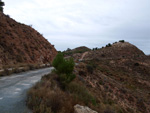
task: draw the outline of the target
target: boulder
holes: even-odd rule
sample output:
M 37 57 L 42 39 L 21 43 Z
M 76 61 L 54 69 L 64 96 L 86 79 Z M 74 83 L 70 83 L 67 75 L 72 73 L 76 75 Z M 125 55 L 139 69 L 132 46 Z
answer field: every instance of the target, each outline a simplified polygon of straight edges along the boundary
M 95 111 L 93 111 L 93 110 L 86 106 L 82 106 L 77 104 L 77 105 L 74 106 L 74 113 L 99 113 Z

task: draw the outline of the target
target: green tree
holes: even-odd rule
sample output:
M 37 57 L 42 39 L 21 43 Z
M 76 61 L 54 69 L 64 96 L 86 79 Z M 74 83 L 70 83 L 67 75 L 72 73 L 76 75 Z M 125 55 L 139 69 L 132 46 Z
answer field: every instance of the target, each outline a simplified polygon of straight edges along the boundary
M 55 67 L 55 68 L 58 72 L 58 68 L 60 68 L 60 64 L 63 64 L 64 60 L 63 55 L 60 51 L 56 56 L 52 63 L 53 67 Z
M 64 59 L 64 57 L 62 53 L 60 52 L 59 52 L 53 61 L 52 65 L 55 67 L 56 71 L 58 74 L 61 80 L 61 82 L 66 83 L 68 83 L 72 81 L 75 77 L 75 76 L 76 75 L 72 74 L 75 64 L 73 59 L 72 58 L 68 59 Z
M 5 5 L 4 2 L 3 2 L 0 0 L 0 11 L 3 12 L 3 6 Z

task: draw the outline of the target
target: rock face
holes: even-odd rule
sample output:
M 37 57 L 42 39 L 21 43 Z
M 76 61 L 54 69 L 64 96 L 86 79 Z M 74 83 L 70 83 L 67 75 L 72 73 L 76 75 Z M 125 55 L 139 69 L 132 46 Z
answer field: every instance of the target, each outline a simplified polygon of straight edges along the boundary
M 99 113 L 95 111 L 94 111 L 88 107 L 79 105 L 78 104 L 74 106 L 74 113 Z
M 25 25 L 17 22 L 9 17 L 0 12 L 0 61 L 1 65 L 8 65 L 20 63 L 42 63 L 51 62 L 57 53 L 57 52 L 53 45 L 50 44 L 43 36 L 30 26 Z

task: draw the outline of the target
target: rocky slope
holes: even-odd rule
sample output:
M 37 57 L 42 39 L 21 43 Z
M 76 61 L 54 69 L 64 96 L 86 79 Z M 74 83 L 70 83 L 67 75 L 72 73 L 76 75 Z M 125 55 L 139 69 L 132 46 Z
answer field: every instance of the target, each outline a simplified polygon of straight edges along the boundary
M 139 59 L 145 57 L 145 54 L 135 46 L 131 44 L 128 42 L 116 42 L 118 43 L 114 43 L 111 45 L 106 45 L 106 47 L 104 47 L 95 51 L 89 52 L 89 53 L 86 58 L 87 59 L 112 59 L 127 58 L 134 58 Z
M 0 12 L 0 66 L 7 65 L 12 65 L 20 63 L 30 63 L 34 64 L 41 63 L 51 62 L 57 53 L 57 52 L 53 45 L 52 45 L 38 32 L 30 26 L 29 26 L 19 23 Z
M 73 48 L 75 49 L 69 49 L 69 48 L 65 51 L 63 51 L 64 56 L 70 55 L 68 56 L 74 55 L 79 53 L 83 53 L 87 51 L 88 51 L 92 50 L 84 46 L 80 46 L 82 47 Z
M 27 105 L 35 112 L 43 110 L 44 111 L 48 110 L 53 112 L 60 113 L 74 113 L 74 107 L 77 103 L 81 105 L 78 113 L 84 112 L 81 106 L 87 106 L 93 110 L 99 113 L 150 113 L 150 61 L 149 56 L 146 56 L 143 52 L 133 45 L 127 42 L 122 41 L 112 44 L 114 45 L 108 44 L 107 46 L 100 49 L 97 48 L 95 49 L 81 53 L 79 52 L 77 53 L 72 50 L 69 50 L 70 54 L 69 55 L 65 54 L 65 58 L 73 57 L 76 62 L 76 65 L 74 69 L 74 73 L 77 77 L 70 83 L 65 83 L 60 81 L 65 79 L 60 77 L 65 74 L 59 75 L 54 72 L 50 74 L 44 76 L 41 81 L 37 84 L 29 91 Z M 39 107 L 34 108 L 38 105 Z
M 149 108 L 150 102 L 150 61 L 149 56 L 146 56 L 143 52 L 133 45 L 127 42 L 121 43 L 123 42 L 117 42 L 119 43 L 114 43 L 113 45 L 102 48 L 97 50 L 87 52 L 89 53 L 84 56 L 82 62 L 78 62 L 78 65 L 76 65 L 75 70 L 76 75 L 78 75 L 79 80 L 83 82 L 87 87 L 90 91 L 94 93 L 98 100 L 97 100 L 100 105 L 100 109 L 102 110 L 109 109 L 109 113 L 150 113 L 150 106 Z
M 92 50 L 87 47 L 84 46 L 80 46 L 82 47 L 78 47 L 73 49 L 68 49 L 65 51 L 63 51 L 63 53 L 66 58 L 72 57 L 75 59 L 73 60 L 77 60 L 81 58 L 83 53 L 84 53 Z

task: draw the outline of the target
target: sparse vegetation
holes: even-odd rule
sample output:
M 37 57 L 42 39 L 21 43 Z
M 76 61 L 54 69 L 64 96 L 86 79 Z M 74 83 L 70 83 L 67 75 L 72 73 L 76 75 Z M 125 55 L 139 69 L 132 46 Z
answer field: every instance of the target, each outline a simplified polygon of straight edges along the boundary
M 134 66 L 139 66 L 140 64 L 139 63 L 135 63 Z
M 74 112 L 73 106 L 77 104 L 86 105 L 88 105 L 96 109 L 97 103 L 95 97 L 89 92 L 84 84 L 81 83 L 74 80 L 75 76 L 72 72 L 73 72 L 74 67 L 74 63 L 73 59 L 64 59 L 63 54 L 59 52 L 53 61 L 52 65 L 56 68 L 55 69 L 51 74 L 45 75 L 39 83 L 37 83 L 33 88 L 32 87 L 28 93 L 27 105 L 33 110 L 33 113 L 44 113 L 48 110 L 47 109 L 53 113 L 70 113 Z
M 149 99 L 150 89 L 149 85 L 150 86 L 149 82 L 150 80 L 148 76 L 146 76 L 150 74 L 150 71 L 148 71 L 149 67 L 149 61 L 147 56 L 146 56 L 136 48 L 128 43 L 122 41 L 121 43 L 117 43 L 110 48 L 104 48 L 97 51 L 93 51 L 86 56 L 86 60 L 78 65 L 77 65 L 75 69 L 78 70 L 81 79 L 80 80 L 84 82 L 86 81 L 89 90 L 93 92 L 96 95 L 101 106 L 99 107 L 104 111 L 101 113 L 138 113 L 149 112 L 150 110 L 148 107 L 149 103 Z M 132 53 L 142 56 L 141 58 L 132 57 Z M 130 45 L 128 46 L 121 46 L 123 42 L 124 43 L 123 45 Z M 145 59 L 145 61 L 142 60 Z M 126 56 L 124 57 L 121 56 Z
M 118 45 L 123 43 L 118 43 L 110 48 L 104 48 L 97 51 L 91 51 L 91 55 L 89 58 L 90 52 L 86 56 L 88 60 L 85 59 L 84 61 L 79 63 L 74 67 L 73 59 L 70 59 L 70 57 L 64 58 L 62 53 L 59 53 L 56 57 L 53 62 L 53 66 L 57 69 L 51 74 L 44 76 L 41 81 L 37 84 L 29 91 L 27 105 L 36 113 L 40 113 L 44 112 L 45 113 L 48 109 L 52 113 L 66 113 L 64 112 L 70 113 L 74 112 L 72 107 L 76 104 L 85 105 L 100 113 L 138 113 L 149 112 L 150 110 L 148 107 L 150 90 L 148 81 L 150 80 L 148 76 L 150 72 L 149 69 L 149 64 L 141 59 L 137 59 L 133 57 L 129 57 L 122 53 L 122 49 L 120 45 Z M 67 76 L 70 76 L 70 74 L 74 74 L 79 75 L 74 79 L 69 79 L 69 83 Z M 138 54 L 143 55 L 140 51 L 136 50 Z M 128 51 L 124 50 L 124 51 L 130 55 L 132 52 L 129 54 L 129 49 Z M 121 57 L 117 57 L 118 50 Z M 108 43 L 108 47 L 112 46 Z
M 112 46 L 109 42 L 106 46 L 107 47 L 111 47 Z
M 76 98 L 82 101 L 87 105 L 89 105 L 89 103 L 93 103 L 91 104 L 96 105 L 96 101 L 94 97 L 90 94 L 86 87 L 82 86 L 79 84 L 75 82 L 74 82 L 72 83 L 71 83 L 68 85 L 66 90 L 70 92 L 70 93 L 74 95 L 74 98 Z
M 40 64 L 44 63 L 44 64 L 52 62 L 53 59 L 57 53 L 57 52 L 53 45 L 52 45 L 44 38 L 34 29 L 24 24 L 18 23 L 11 18 L 9 16 L 2 13 L 0 13 L 0 29 L 3 29 L 1 30 L 0 31 L 0 65 L 1 67 L 7 65 L 29 64 Z M 0 0 L 0 9 L 2 9 L 4 4 L 5 3 Z
M 94 69 L 92 65 L 87 65 L 86 67 L 88 72 L 92 74 Z
M 83 53 L 89 51 L 90 51 L 90 49 L 86 47 L 82 46 L 83 47 L 79 47 L 71 50 L 69 47 L 66 51 L 63 52 L 64 55 L 72 55 L 78 53 Z
M 2 67 L 1 71 L 0 72 L 0 76 L 7 76 L 15 73 L 19 73 L 31 70 L 38 69 L 42 68 L 49 67 L 49 65 L 45 65 L 35 64 L 20 64 L 16 65 L 11 65 L 7 66 L 7 65 Z
M 96 103 L 96 101 L 95 99 L 89 92 L 86 88 L 85 86 L 82 86 L 83 84 L 72 82 L 71 83 L 67 85 L 66 89 L 61 89 L 57 74 L 53 73 L 52 74 L 44 75 L 46 76 L 42 77 L 41 81 L 37 83 L 34 87 L 29 90 L 28 95 L 27 104 L 29 108 L 33 110 L 33 113 L 73 113 L 74 111 L 73 106 L 77 104 L 88 105 L 95 107 Z
M 98 50 L 97 46 L 96 48 L 91 49 L 94 51 L 94 50 Z

